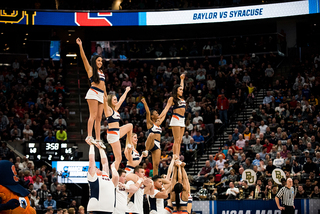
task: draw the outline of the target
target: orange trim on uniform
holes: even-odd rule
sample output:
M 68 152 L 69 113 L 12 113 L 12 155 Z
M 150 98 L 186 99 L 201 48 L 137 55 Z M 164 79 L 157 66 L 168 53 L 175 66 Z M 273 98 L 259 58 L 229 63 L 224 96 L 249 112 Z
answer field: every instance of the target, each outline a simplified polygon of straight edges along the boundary
M 118 133 L 114 131 L 107 131 L 108 134 L 113 134 L 118 135 Z
M 91 88 L 90 89 L 96 93 L 97 94 L 99 93 L 95 90 Z
M 172 214 L 173 211 L 169 208 L 167 207 L 165 207 L 165 211 L 166 210 Z
M 179 117 L 175 115 L 172 116 L 172 117 L 178 120 L 179 120 Z
M 126 167 L 125 170 L 126 171 L 132 171 L 130 169 Z

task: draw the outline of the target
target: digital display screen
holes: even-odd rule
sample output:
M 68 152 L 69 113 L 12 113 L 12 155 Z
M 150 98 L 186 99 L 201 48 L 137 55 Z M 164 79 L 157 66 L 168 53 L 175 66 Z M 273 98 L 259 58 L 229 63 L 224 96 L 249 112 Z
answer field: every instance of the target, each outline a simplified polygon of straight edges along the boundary
M 87 175 L 89 167 L 89 161 L 52 161 L 52 168 L 56 168 L 60 176 L 58 176 L 58 182 L 61 183 L 87 183 Z M 100 169 L 100 162 L 96 162 L 96 167 Z
M 57 61 L 61 60 L 60 59 L 60 41 L 51 41 L 50 46 L 50 58 L 52 58 L 52 60 Z
M 12 14 L 12 11 L 2 10 L 0 17 L 0 23 L 7 24 L 42 25 L 55 26 L 99 26 L 103 27 L 122 26 L 153 26 L 172 25 L 191 24 L 212 23 L 236 21 L 257 20 L 261 19 L 285 17 L 311 14 L 320 13 L 320 7 L 319 0 L 302 0 L 298 1 L 294 1 L 279 3 L 266 4 L 243 6 L 221 8 L 199 9 L 160 11 L 137 12 L 116 11 L 97 11 L 99 12 L 77 11 L 62 12 L 52 11 L 29 11 L 15 10 Z M 52 41 L 50 47 L 50 56 L 57 60 L 60 56 L 58 55 L 60 46 L 58 41 Z

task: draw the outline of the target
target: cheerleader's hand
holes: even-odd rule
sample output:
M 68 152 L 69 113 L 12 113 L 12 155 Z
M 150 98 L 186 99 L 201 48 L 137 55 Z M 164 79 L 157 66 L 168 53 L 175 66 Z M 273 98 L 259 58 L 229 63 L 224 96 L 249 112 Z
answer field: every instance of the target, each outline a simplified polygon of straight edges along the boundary
M 131 87 L 126 87 L 126 91 L 124 92 L 129 92 L 131 89 Z
M 143 157 L 147 157 L 148 155 L 148 151 L 146 150 L 142 152 Z
M 183 75 L 180 75 L 180 79 L 185 79 L 185 74 L 181 74 Z
M 145 98 L 142 98 L 141 101 L 143 104 L 146 104 Z
M 77 37 L 76 42 L 79 46 L 82 45 L 82 42 L 80 38 L 78 38 Z

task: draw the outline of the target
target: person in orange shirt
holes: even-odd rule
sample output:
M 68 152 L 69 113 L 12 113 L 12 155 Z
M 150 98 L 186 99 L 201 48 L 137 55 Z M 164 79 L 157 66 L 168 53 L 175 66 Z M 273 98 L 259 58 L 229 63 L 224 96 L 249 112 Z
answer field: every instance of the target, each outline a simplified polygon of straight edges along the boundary
M 3 159 L 0 163 L 0 170 L 1 174 L 0 179 L 0 214 L 36 214 L 36 211 L 30 206 L 30 202 L 28 197 L 29 193 L 26 189 L 19 184 L 19 180 L 14 166 L 11 162 Z
M 221 148 L 219 148 L 218 154 L 217 152 L 214 158 L 215 161 L 218 161 L 219 159 L 219 158 L 220 153 L 223 157 L 224 160 L 226 158 L 225 153 L 224 155 Z

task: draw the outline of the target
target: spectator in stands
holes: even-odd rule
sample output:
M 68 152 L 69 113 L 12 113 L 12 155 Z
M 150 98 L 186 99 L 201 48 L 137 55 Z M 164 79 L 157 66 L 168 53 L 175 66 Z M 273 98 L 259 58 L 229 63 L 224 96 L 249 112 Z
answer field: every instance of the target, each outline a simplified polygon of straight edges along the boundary
M 194 154 L 196 159 L 197 157 L 197 147 L 198 149 L 197 145 L 199 145 L 193 141 L 195 140 L 192 138 L 191 137 L 190 142 L 186 147 L 186 158 L 187 160 L 191 160 L 191 158 Z
M 63 184 L 61 189 L 62 193 L 61 202 L 62 207 L 66 207 L 71 203 L 72 195 L 71 191 L 67 189 L 67 188 L 66 184 Z
M 56 142 L 56 138 L 53 136 L 52 135 L 51 131 L 46 138 L 45 137 L 44 142 L 53 143 L 51 142 Z
M 33 185 L 35 191 L 38 191 L 41 187 L 43 184 L 41 181 L 41 178 L 38 176 L 37 176 Z
M 204 138 L 201 134 L 199 130 L 198 130 L 196 135 L 194 136 L 193 137 L 193 138 L 195 142 L 198 146 L 200 149 L 200 155 L 202 156 L 204 153 L 204 148 L 205 150 L 204 145 Z
M 232 200 L 236 199 L 239 192 L 239 189 L 234 187 L 234 183 L 232 182 L 229 183 L 229 188 L 227 190 L 226 195 L 228 196 L 227 199 L 228 200 Z
M 224 168 L 224 164 L 226 161 L 221 153 L 220 155 L 219 153 L 218 158 L 220 158 L 216 161 L 216 165 L 217 169 L 219 169 L 220 170 Z
M 245 161 L 245 163 L 241 166 L 245 169 L 243 170 L 249 169 L 253 169 L 253 167 L 252 162 L 250 158 L 246 158 Z
M 56 138 L 58 141 L 59 142 L 63 142 L 67 141 L 67 134 L 65 130 L 63 130 L 62 126 L 59 131 L 56 132 Z
M 29 125 L 26 125 L 24 130 L 23 131 L 23 141 L 30 141 L 32 139 L 33 135 L 33 131 L 31 130 Z
M 217 109 L 219 110 L 220 119 L 221 119 L 223 123 L 227 125 L 228 123 L 228 115 L 229 103 L 227 98 L 226 98 L 224 94 L 221 94 L 219 99 L 218 97 L 217 105 Z
M 302 185 L 299 185 L 298 188 L 298 190 L 296 194 L 295 198 L 300 199 L 307 198 L 307 196 L 304 190 Z
M 244 148 L 245 144 L 245 139 L 243 139 L 243 135 L 241 134 L 239 134 L 239 138 L 236 142 L 236 146 L 240 148 Z
M 224 154 L 223 153 L 221 148 L 219 148 L 218 153 L 217 152 L 214 158 L 215 161 L 218 161 L 219 159 L 219 155 L 223 155 L 222 156 L 224 160 L 226 158 Z
M 240 132 L 239 134 L 237 127 L 236 129 L 235 127 L 234 132 L 232 135 L 232 141 L 236 142 L 237 140 L 238 142 L 239 138 Z
M 273 101 L 272 100 L 273 96 L 272 96 L 270 91 L 267 91 L 267 95 L 264 97 L 263 102 L 264 105 L 269 104 Z
M 276 157 L 273 162 L 273 165 L 277 167 L 277 168 L 281 168 L 284 164 L 284 159 L 281 157 L 280 152 L 277 152 Z
M 202 167 L 202 168 L 199 172 L 197 176 L 198 181 L 203 182 L 206 180 L 207 180 L 208 176 L 209 176 L 211 171 L 212 171 L 212 169 L 210 165 L 210 161 L 208 160 L 207 160 L 204 167 Z
M 52 195 L 50 194 L 47 195 L 47 199 L 48 200 L 44 201 L 44 208 L 48 209 L 47 208 L 57 209 L 56 205 L 56 201 L 52 199 Z
M 167 174 L 168 168 L 167 162 L 166 161 L 162 161 L 162 164 L 160 164 L 159 172 L 159 176 L 164 175 L 162 174 Z
M 37 194 L 39 197 L 39 204 L 43 206 L 44 205 L 44 201 L 47 200 L 49 192 L 47 188 L 47 185 L 45 184 L 44 183 L 38 191 L 37 190 Z
M 318 171 L 315 163 L 312 162 L 311 157 L 307 157 L 306 160 L 307 160 L 305 164 L 303 165 L 303 169 L 302 173 L 304 173 L 308 176 L 310 172 L 315 171 L 317 172 Z

